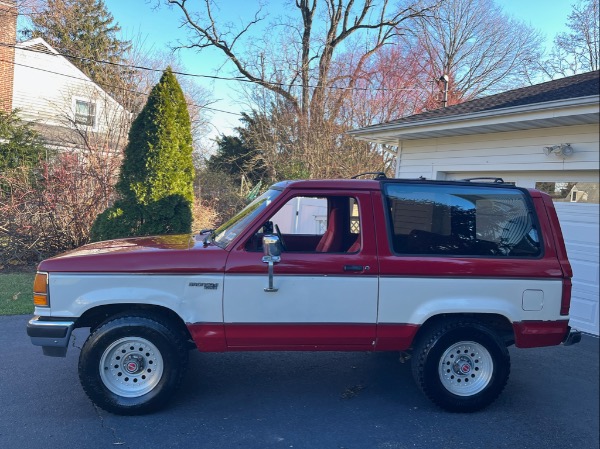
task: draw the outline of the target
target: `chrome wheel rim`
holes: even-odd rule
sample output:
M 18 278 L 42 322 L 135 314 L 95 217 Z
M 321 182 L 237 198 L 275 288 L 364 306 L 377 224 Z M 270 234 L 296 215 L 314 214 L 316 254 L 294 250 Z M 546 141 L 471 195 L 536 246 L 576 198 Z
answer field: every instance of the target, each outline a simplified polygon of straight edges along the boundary
M 129 398 L 142 396 L 155 388 L 162 378 L 164 366 L 161 354 L 157 347 L 149 341 L 140 337 L 126 337 L 113 342 L 104 352 L 100 360 L 99 368 L 102 381 L 107 388 L 113 393 L 120 396 Z
M 493 360 L 489 352 L 485 347 L 478 343 L 470 341 L 462 341 L 456 343 L 448 348 L 441 357 L 438 370 L 440 379 L 442 384 L 449 392 L 458 396 L 470 396 L 478 393 L 485 389 L 490 382 L 492 377 L 494 367 Z

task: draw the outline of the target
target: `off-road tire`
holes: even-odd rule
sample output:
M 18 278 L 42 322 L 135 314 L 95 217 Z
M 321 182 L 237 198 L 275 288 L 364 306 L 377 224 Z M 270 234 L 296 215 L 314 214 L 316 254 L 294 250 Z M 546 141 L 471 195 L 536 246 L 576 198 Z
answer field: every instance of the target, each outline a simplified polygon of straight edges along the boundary
M 141 315 L 120 316 L 109 320 L 98 327 L 88 338 L 84 344 L 79 359 L 79 378 L 85 392 L 95 405 L 111 413 L 122 415 L 138 415 L 152 412 L 164 407 L 181 382 L 187 366 L 188 357 L 187 342 L 174 326 L 158 317 Z
M 442 322 L 427 330 L 418 339 L 413 351 L 412 366 L 413 376 L 417 384 L 430 400 L 443 409 L 452 412 L 474 412 L 484 408 L 496 400 L 507 383 L 510 371 L 510 357 L 505 344 L 493 330 L 474 320 L 459 319 Z

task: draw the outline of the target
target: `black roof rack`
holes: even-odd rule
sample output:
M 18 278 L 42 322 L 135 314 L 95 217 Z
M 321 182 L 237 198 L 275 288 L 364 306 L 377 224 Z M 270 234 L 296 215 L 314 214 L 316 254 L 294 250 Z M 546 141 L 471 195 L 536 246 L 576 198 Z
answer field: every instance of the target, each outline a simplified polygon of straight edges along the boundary
M 378 180 L 383 179 L 387 179 L 387 177 L 385 173 L 383 172 L 364 172 L 366 173 L 361 173 L 351 177 L 351 179 L 356 179 L 362 176 L 369 175 L 375 175 L 373 179 Z
M 505 182 L 502 178 L 498 177 L 473 177 L 475 178 L 470 178 L 462 179 L 461 181 L 469 182 L 488 181 L 500 184 Z

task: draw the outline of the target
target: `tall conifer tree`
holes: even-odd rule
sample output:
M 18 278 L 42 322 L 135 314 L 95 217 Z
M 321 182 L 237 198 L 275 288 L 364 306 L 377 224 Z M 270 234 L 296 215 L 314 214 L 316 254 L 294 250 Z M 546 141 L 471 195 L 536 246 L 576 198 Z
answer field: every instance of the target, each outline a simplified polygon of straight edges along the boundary
M 190 120 L 184 96 L 180 86 L 172 72 L 171 68 L 167 68 L 158 83 L 152 90 L 145 106 L 132 124 L 117 187 L 120 198 L 113 207 L 100 214 L 92 229 L 92 240 L 122 237 L 133 235 L 145 235 L 190 232 L 192 223 L 191 206 L 193 199 L 193 189 L 194 169 L 192 155 L 192 140 Z

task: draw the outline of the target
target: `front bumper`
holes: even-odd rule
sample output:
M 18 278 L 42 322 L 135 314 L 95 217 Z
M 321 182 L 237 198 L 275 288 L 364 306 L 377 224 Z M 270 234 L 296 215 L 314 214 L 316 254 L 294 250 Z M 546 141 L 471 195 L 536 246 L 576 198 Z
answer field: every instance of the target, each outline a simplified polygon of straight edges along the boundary
M 575 344 L 580 342 L 581 340 L 581 332 L 575 329 L 571 329 L 569 326 L 568 331 L 568 332 L 562 342 L 564 346 L 567 346 Z
M 49 320 L 39 316 L 35 316 L 27 323 L 27 334 L 31 339 L 32 345 L 41 346 L 44 355 L 59 357 L 66 357 L 67 348 L 74 325 L 74 321 L 65 320 L 55 321 Z

